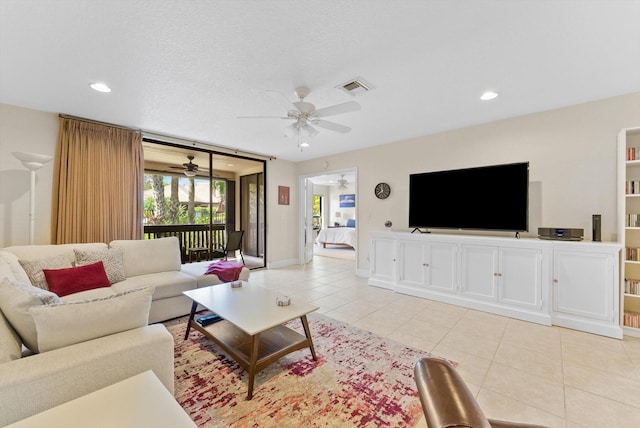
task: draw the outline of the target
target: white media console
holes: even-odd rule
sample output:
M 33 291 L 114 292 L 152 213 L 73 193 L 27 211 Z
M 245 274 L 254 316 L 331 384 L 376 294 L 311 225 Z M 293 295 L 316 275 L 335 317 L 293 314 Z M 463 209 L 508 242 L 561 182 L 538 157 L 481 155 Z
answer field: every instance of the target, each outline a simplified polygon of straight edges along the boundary
M 616 243 L 552 241 L 527 238 L 434 234 L 416 234 L 386 231 L 370 233 L 370 271 L 369 284 L 402 293 L 547 325 L 556 325 L 621 339 L 623 335 L 620 325 L 619 265 L 621 245 Z

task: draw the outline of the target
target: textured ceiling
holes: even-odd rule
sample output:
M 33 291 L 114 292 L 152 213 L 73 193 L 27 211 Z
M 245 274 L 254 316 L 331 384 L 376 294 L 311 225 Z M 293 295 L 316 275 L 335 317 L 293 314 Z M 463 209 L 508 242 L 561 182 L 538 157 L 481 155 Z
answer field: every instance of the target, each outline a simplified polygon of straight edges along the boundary
M 331 1 L 305 0 L 253 1 L 79 0 L 1 0 L 0 5 L 0 102 L 58 113 L 63 113 L 297 161 L 613 96 L 640 91 L 640 1 L 511 0 L 405 1 L 368 0 Z M 264 91 L 277 90 L 294 100 L 293 87 L 307 84 L 312 91 L 307 100 L 319 108 L 351 100 L 359 101 L 363 110 L 329 118 L 354 129 L 345 135 L 321 129 L 309 148 L 300 153 L 295 141 L 282 137 L 287 121 L 276 119 L 241 120 L 237 116 L 285 114 L 284 108 Z M 356 98 L 336 90 L 335 86 L 361 75 L 377 89 Z M 87 84 L 97 81 L 105 82 L 114 90 L 107 95 L 92 91 Z M 482 103 L 478 96 L 487 89 L 498 90 L 500 98 Z

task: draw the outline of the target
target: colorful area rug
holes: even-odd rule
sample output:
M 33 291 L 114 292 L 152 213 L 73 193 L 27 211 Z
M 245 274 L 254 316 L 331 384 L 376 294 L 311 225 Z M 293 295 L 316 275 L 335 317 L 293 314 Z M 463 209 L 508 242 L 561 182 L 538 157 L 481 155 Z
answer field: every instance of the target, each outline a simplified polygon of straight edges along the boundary
M 175 339 L 175 397 L 199 427 L 207 427 L 410 427 L 421 418 L 422 412 L 413 377 L 413 365 L 420 358 L 429 354 L 380 337 L 374 334 L 324 316 L 311 313 L 308 317 L 318 360 L 313 362 L 309 349 L 300 350 L 286 356 L 256 375 L 253 399 L 246 401 L 248 376 L 246 372 L 226 354 L 196 331 L 191 331 L 189 339 L 183 340 L 187 317 L 165 323 Z M 294 320 L 287 325 L 302 333 L 300 320 Z

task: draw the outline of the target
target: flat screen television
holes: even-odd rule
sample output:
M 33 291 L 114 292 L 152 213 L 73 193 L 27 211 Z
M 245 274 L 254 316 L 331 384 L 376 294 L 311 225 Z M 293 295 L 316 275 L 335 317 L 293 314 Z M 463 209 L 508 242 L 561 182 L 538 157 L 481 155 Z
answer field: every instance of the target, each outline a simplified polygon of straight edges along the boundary
M 411 174 L 409 189 L 409 228 L 431 228 L 511 231 L 528 231 L 528 207 L 529 163 L 525 162 L 461 169 Z

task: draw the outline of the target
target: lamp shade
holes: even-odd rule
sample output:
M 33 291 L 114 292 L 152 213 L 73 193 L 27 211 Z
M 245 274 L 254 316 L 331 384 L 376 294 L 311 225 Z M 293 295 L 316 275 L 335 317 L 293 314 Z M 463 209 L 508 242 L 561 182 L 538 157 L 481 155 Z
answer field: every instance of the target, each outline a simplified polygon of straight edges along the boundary
M 22 162 L 23 166 L 29 170 L 36 170 L 42 168 L 46 162 L 47 163 L 53 159 L 53 157 L 48 155 L 39 154 L 22 152 L 13 152 L 13 155 Z

